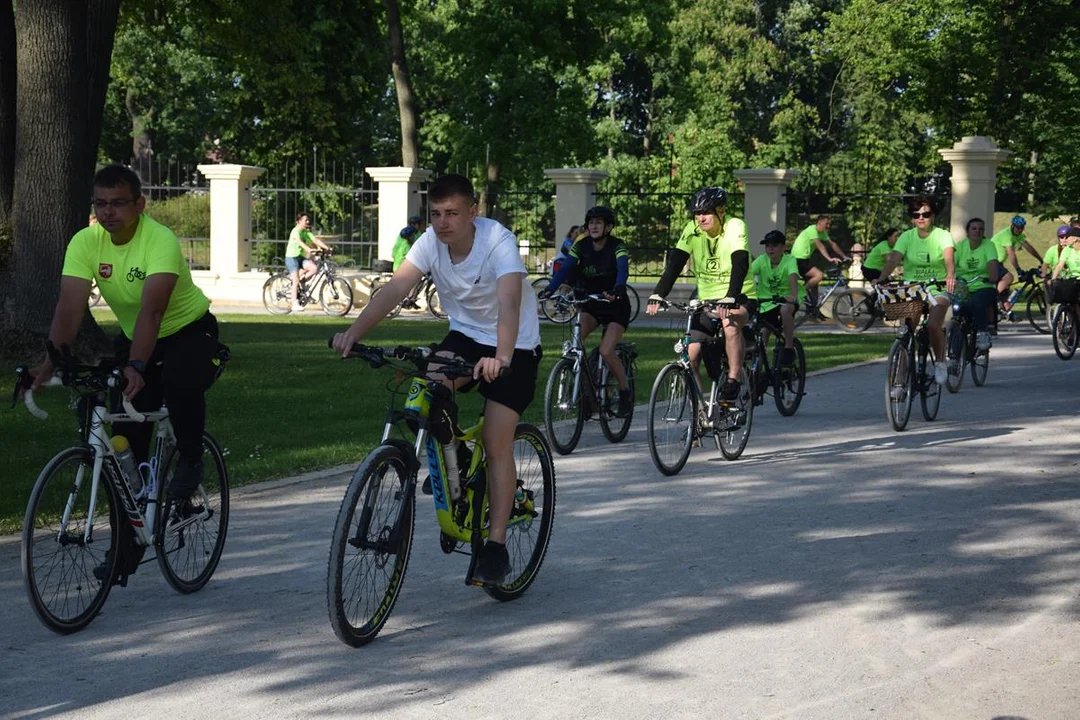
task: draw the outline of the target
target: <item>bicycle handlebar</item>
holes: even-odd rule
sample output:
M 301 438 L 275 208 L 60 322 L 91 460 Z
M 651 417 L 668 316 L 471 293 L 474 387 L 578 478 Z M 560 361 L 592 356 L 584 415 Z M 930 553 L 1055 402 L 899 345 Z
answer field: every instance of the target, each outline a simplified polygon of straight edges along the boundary
M 345 357 L 363 359 L 373 368 L 379 368 L 393 361 L 408 362 L 414 365 L 418 371 L 423 372 L 430 363 L 440 365 L 439 373 L 451 379 L 456 378 L 472 377 L 475 366 L 459 359 L 433 355 L 430 347 L 419 347 L 397 346 L 389 348 L 356 343 Z M 507 374 L 511 370 L 505 366 L 500 372 L 500 376 Z M 331 338 L 327 345 L 333 347 Z
M 39 386 L 44 387 L 65 385 L 89 387 L 95 389 L 107 388 L 122 390 L 126 384 L 120 368 L 111 369 L 103 378 L 103 368 L 80 367 L 66 372 L 58 372 Z M 34 399 L 34 393 L 30 386 L 33 382 L 27 367 L 21 365 L 16 371 L 17 378 L 12 401 L 12 408 L 17 402 L 19 390 L 23 389 L 23 400 L 29 412 L 35 417 L 42 420 L 48 419 L 49 413 L 39 407 Z M 122 407 L 134 422 L 146 422 L 146 416 L 134 408 L 127 396 L 121 395 Z M 89 377 L 79 377 L 76 373 L 86 373 L 91 371 L 95 373 Z
M 652 295 L 647 299 L 647 304 L 657 304 L 664 308 L 672 307 L 686 313 L 695 312 L 700 309 L 712 310 L 724 308 L 729 309 L 736 309 L 742 306 L 732 298 L 725 298 L 709 300 L 693 299 L 686 303 L 681 303 L 664 298 L 657 295 Z

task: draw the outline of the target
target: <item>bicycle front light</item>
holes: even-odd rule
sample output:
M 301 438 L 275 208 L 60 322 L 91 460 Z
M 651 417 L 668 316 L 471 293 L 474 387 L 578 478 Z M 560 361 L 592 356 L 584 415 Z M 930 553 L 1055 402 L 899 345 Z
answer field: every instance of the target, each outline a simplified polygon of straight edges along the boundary
M 680 338 L 674 345 L 674 349 L 675 353 L 681 355 L 684 351 L 686 347 L 684 343 Z

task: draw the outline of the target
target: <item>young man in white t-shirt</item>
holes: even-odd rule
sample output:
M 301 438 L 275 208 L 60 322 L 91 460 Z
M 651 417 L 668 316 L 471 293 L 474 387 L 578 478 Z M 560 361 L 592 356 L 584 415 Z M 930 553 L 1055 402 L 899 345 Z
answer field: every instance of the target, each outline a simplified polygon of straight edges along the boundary
M 541 352 L 535 293 L 526 284 L 526 271 L 513 234 L 498 222 L 478 216 L 472 182 L 460 175 L 443 175 L 429 186 L 428 197 L 431 225 L 415 243 L 387 286 L 378 292 L 347 332 L 335 334 L 333 348 L 346 355 L 427 273 L 431 274 L 444 310 L 449 314 L 450 332 L 435 350 L 440 354 L 457 356 L 475 364 L 474 380 L 462 379 L 453 382 L 458 389 L 481 379 L 480 392 L 486 399 L 483 439 L 488 461 L 491 527 L 489 538 L 477 562 L 472 579 L 480 584 L 495 585 L 502 581 L 510 568 L 505 540 L 516 484 L 513 444 L 517 420 L 533 398 Z M 504 368 L 512 371 L 501 377 Z

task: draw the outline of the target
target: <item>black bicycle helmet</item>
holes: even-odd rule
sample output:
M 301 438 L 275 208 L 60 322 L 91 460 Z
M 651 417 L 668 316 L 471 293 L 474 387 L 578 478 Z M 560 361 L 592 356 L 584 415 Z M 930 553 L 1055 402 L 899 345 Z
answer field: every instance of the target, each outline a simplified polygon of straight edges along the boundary
M 699 189 L 691 196 L 687 204 L 687 211 L 695 214 L 706 213 L 726 206 L 727 193 L 723 188 L 712 186 Z
M 599 218 L 603 220 L 606 225 L 616 226 L 617 222 L 615 213 L 609 207 L 603 206 L 595 206 L 588 210 L 585 216 L 586 225 L 592 218 Z

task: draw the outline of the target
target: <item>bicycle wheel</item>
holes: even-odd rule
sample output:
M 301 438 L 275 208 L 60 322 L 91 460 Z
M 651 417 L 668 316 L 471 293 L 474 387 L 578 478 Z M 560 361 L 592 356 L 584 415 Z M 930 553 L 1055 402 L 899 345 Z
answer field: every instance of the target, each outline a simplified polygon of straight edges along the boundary
M 799 339 L 795 337 L 794 346 L 796 357 L 795 365 L 783 366 L 779 365 L 779 358 L 783 345 L 783 341 L 777 341 L 774 353 L 773 376 L 773 395 L 776 406 L 781 416 L 792 416 L 797 412 L 804 394 L 806 374 L 806 365 L 804 349 Z
M 989 349 L 985 350 L 976 350 L 972 351 L 971 368 L 971 372 L 972 378 L 976 386 L 980 387 L 984 385 L 988 371 L 989 359 Z
M 804 324 L 810 317 L 811 310 L 806 301 L 800 303 L 796 308 L 793 316 L 794 326 L 797 328 Z
M 558 324 L 564 324 L 568 323 L 573 319 L 577 312 L 577 308 L 572 305 L 555 301 L 549 298 L 541 303 L 541 309 L 545 317 L 552 322 Z
M 955 321 L 950 325 L 946 338 L 946 344 L 948 356 L 948 371 L 946 385 L 947 390 L 951 393 L 958 393 L 962 386 L 968 359 L 967 345 L 968 341 L 968 334 L 964 325 Z
M 499 585 L 485 587 L 485 591 L 492 597 L 503 602 L 519 598 L 534 581 L 548 548 L 554 516 L 556 496 L 555 475 L 551 453 L 541 431 L 531 424 L 519 423 L 516 429 L 514 444 L 514 455 L 517 483 L 516 497 L 507 528 L 506 544 L 511 566 L 505 580 Z
M 334 528 L 327 575 L 327 597 L 330 623 L 337 637 L 347 644 L 357 647 L 370 643 L 383 627 L 391 612 L 401 589 L 412 545 L 415 511 L 414 488 L 411 484 L 409 459 L 401 448 L 391 445 L 382 445 L 370 453 L 356 471 L 345 493 Z
M 98 580 L 93 572 L 102 565 L 101 577 L 114 578 L 119 555 L 112 550 L 118 547 L 121 516 L 110 482 L 105 473 L 111 472 L 108 465 L 103 466 L 94 506 L 90 502 L 94 459 L 91 450 L 81 447 L 74 447 L 62 451 L 52 458 L 39 475 L 28 502 L 22 534 L 22 569 L 24 581 L 32 607 L 41 621 L 54 632 L 66 634 L 80 630 L 90 623 L 102 607 L 111 589 L 111 582 Z M 70 505 L 67 524 L 63 526 L 63 516 Z M 88 533 L 87 520 L 93 517 L 92 531 Z
M 750 378 L 745 366 L 740 369 L 739 381 L 740 385 L 737 401 L 719 404 L 721 412 L 714 417 L 714 441 L 726 460 L 734 460 L 740 457 L 748 442 L 752 427 L 754 403 L 753 389 L 750 383 Z
M 601 390 L 602 404 L 599 414 L 600 425 L 603 433 L 607 440 L 612 443 L 618 443 L 626 437 L 632 424 L 633 410 L 625 417 L 620 418 L 615 413 L 619 406 L 620 400 L 620 394 L 618 382 L 613 372 L 609 370 L 605 373 L 606 381 L 604 386 Z M 620 343 L 616 349 L 616 353 L 626 373 L 631 397 L 635 396 L 635 363 L 633 357 L 633 352 L 628 345 Z
M 941 386 L 933 380 L 933 358 L 928 349 L 922 348 L 919 352 L 916 366 L 918 370 L 916 377 L 919 389 L 920 403 L 924 420 L 931 421 L 936 419 L 939 409 L 942 391 Z
M 320 304 L 325 314 L 339 317 L 347 315 L 353 307 L 353 289 L 349 282 L 343 278 L 335 277 L 322 284 L 320 291 Z
M 1040 333 L 1047 334 L 1051 331 L 1047 321 L 1047 304 L 1045 294 L 1041 286 L 1035 285 L 1028 294 L 1028 301 L 1026 313 L 1027 318 L 1032 327 Z
M 289 274 L 285 272 L 279 272 L 274 274 L 264 283 L 262 297 L 264 306 L 269 313 L 277 315 L 287 314 L 291 309 L 291 291 L 292 283 Z
M 385 319 L 391 319 L 396 317 L 402 312 L 402 303 L 399 302 L 386 314 Z M 387 285 L 381 285 L 378 287 L 372 289 L 371 298 L 373 300 L 377 293 L 381 292 Z
M 435 318 L 444 320 L 448 318 L 448 314 L 444 311 L 436 288 L 434 283 L 430 283 L 426 291 L 425 298 L 426 305 L 429 311 Z
M 627 296 L 630 304 L 631 310 L 629 321 L 632 323 L 637 318 L 640 311 L 640 298 L 636 290 L 629 284 L 626 286 Z
M 855 332 L 863 332 L 870 328 L 876 319 L 874 298 L 864 290 L 856 288 L 853 288 L 837 293 L 832 305 L 832 314 L 834 322 L 843 329 Z
M 102 297 L 98 286 L 95 281 L 91 286 L 88 298 L 88 307 L 96 307 L 101 301 Z
M 1075 353 L 1077 346 L 1077 319 L 1072 306 L 1066 303 L 1060 305 L 1054 315 L 1052 336 L 1055 353 L 1063 360 L 1070 360 Z
M 203 482 L 189 500 L 190 505 L 180 517 L 166 502 L 160 503 L 155 542 L 159 567 L 167 582 L 177 591 L 185 594 L 199 590 L 209 581 L 216 569 L 225 545 L 230 511 L 230 493 L 228 473 L 222 450 L 208 433 L 203 434 Z M 179 458 L 175 448 L 164 463 L 165 472 L 161 477 L 161 498 L 165 497 Z
M 912 401 L 913 379 L 913 373 L 906 343 L 903 338 L 898 338 L 892 345 L 888 358 L 885 391 L 885 399 L 887 416 L 894 430 L 901 431 L 905 429 L 910 415 Z
M 545 289 L 552 279 L 551 276 L 546 275 L 536 278 L 530 283 L 534 293 L 539 294 L 539 292 Z M 538 297 L 536 301 L 537 307 L 537 316 L 542 319 L 546 317 L 546 316 L 543 310 L 543 303 Z
M 575 385 L 578 379 L 574 360 L 565 357 L 557 361 L 550 374 L 546 385 L 544 399 L 544 420 L 547 436 L 555 450 L 563 456 L 572 452 L 580 439 L 584 422 L 585 395 L 588 387 L 585 381 L 581 381 L 575 398 Z
M 663 367 L 654 382 L 651 392 L 647 418 L 649 450 L 654 464 L 661 473 L 671 476 L 680 472 L 687 460 L 693 443 L 697 416 L 697 399 L 691 385 L 693 381 L 688 370 L 678 363 L 673 362 Z

